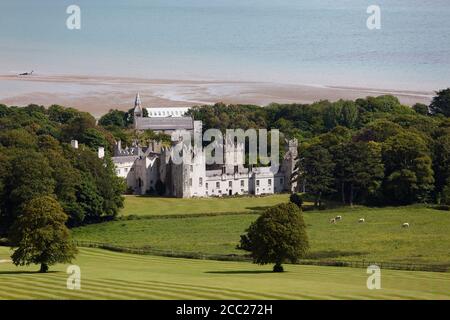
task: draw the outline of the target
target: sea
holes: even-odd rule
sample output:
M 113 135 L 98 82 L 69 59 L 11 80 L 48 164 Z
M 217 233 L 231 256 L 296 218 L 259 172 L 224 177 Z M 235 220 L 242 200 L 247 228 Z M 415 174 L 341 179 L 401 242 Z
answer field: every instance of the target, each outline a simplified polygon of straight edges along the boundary
M 33 70 L 41 74 L 56 74 L 140 77 L 152 79 L 255 81 L 324 86 L 338 86 L 411 90 L 437 90 L 450 86 L 450 0 L 162 0 L 0 0 L 0 74 L 5 75 Z M 80 10 L 80 29 L 69 29 L 66 24 L 73 11 L 67 13 L 67 8 L 75 4 Z M 380 9 L 380 29 L 368 29 L 367 22 L 373 12 L 367 12 L 368 8 L 375 5 Z

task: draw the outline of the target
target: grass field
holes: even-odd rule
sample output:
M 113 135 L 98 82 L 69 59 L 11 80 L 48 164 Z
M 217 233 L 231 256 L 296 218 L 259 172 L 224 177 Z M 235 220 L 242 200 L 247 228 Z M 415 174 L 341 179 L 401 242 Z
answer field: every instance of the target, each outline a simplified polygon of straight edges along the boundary
M 193 260 L 135 255 L 105 251 L 98 249 L 81 249 L 76 261 L 72 262 L 81 268 L 81 290 L 67 290 L 66 285 L 67 278 L 66 265 L 53 266 L 48 274 L 34 273 L 38 266 L 24 267 L 16 267 L 8 262 L 0 262 L 0 299 L 450 299 L 450 273 L 413 272 L 407 271 L 382 270 L 381 279 L 382 290 L 368 290 L 366 286 L 367 276 L 366 269 L 288 265 L 284 274 L 275 274 L 270 272 L 271 266 L 258 266 L 243 262 L 226 262 Z M 11 252 L 8 248 L 0 247 L 0 261 L 8 259 Z
M 361 207 L 352 209 L 346 208 L 324 211 L 306 211 L 304 215 L 310 240 L 311 250 L 309 258 L 323 260 L 336 260 L 357 261 L 366 260 L 379 262 L 416 263 L 437 264 L 450 266 L 450 213 L 427 208 L 422 206 L 375 209 Z M 77 228 L 73 230 L 76 239 L 114 244 L 120 246 L 143 247 L 179 251 L 187 251 L 214 254 L 244 254 L 235 249 L 241 235 L 252 221 L 256 220 L 257 214 L 243 214 L 241 215 L 223 215 L 208 217 L 170 218 L 159 218 L 117 221 Z M 343 220 L 335 225 L 329 224 L 329 219 L 342 214 Z M 407 229 L 402 228 L 403 222 L 409 222 L 411 227 Z M 357 220 L 363 216 L 367 223 L 360 224 Z M 215 200 L 219 203 L 223 200 Z
M 155 197 L 131 196 L 125 196 L 125 206 L 121 213 L 124 216 L 135 215 L 139 216 L 152 215 L 169 215 L 188 214 L 211 213 L 238 212 L 258 212 L 269 206 L 288 201 L 290 195 L 286 194 L 279 194 L 275 195 L 260 197 L 247 197 L 225 198 L 208 198 L 186 199 Z

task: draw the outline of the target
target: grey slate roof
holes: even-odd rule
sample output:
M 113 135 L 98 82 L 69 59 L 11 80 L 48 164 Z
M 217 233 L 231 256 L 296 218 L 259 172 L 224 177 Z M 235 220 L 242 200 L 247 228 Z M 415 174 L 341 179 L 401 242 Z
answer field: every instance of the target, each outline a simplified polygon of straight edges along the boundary
M 193 119 L 190 117 L 171 117 L 161 118 L 135 117 L 135 123 L 136 129 L 141 130 L 161 130 L 159 131 L 166 130 L 193 130 Z
M 133 162 L 140 157 L 136 155 L 134 156 L 122 156 L 112 157 L 113 164 L 114 163 L 120 163 Z

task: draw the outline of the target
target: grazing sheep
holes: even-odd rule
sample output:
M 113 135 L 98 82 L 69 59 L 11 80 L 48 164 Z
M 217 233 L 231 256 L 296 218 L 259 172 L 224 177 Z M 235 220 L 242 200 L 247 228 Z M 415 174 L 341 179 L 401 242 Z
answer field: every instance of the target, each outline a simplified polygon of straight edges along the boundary
M 402 227 L 405 228 L 409 228 L 410 227 L 409 223 L 403 223 Z
M 363 218 L 361 218 L 357 221 L 360 223 L 364 223 L 365 221 L 365 219 Z
M 337 221 L 338 221 L 342 220 L 342 216 L 338 215 L 340 216 L 336 216 L 335 219 Z
M 336 220 L 337 219 L 334 218 L 330 219 L 330 223 L 333 224 L 337 223 L 336 222 Z

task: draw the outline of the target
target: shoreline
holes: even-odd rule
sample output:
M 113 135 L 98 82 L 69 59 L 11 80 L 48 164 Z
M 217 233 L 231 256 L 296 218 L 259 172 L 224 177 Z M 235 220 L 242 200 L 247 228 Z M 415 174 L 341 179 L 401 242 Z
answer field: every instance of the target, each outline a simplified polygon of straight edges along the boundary
M 398 97 L 403 104 L 412 105 L 417 102 L 429 104 L 434 94 L 432 91 L 402 90 L 392 90 L 388 89 L 300 84 L 286 84 L 280 83 L 230 80 L 199 80 L 153 79 L 130 77 L 98 76 L 88 75 L 36 75 L 29 76 L 0 75 L 0 104 L 23 106 L 32 103 L 48 106 L 54 104 L 58 104 L 68 107 L 74 107 L 80 110 L 89 112 L 98 117 L 112 109 L 127 110 L 133 106 L 133 100 L 136 92 L 140 92 L 143 103 L 145 107 L 160 106 L 191 106 L 221 102 L 229 104 L 252 104 L 264 106 L 273 102 L 278 103 L 310 103 L 321 100 L 355 99 L 386 94 L 391 94 Z

